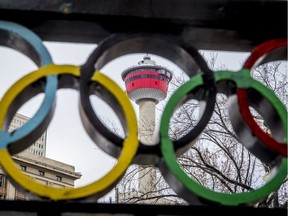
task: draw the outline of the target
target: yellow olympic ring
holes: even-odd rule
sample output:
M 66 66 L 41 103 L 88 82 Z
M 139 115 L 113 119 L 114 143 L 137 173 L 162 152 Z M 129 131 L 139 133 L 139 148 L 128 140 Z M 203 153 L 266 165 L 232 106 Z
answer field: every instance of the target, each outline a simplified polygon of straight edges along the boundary
M 46 186 L 35 181 L 23 173 L 15 164 L 6 148 L 0 149 L 0 163 L 9 176 L 20 186 L 26 190 L 39 196 L 45 198 L 49 198 L 52 200 L 59 200 L 78 199 L 94 195 L 100 197 L 104 194 L 110 191 L 125 173 L 126 170 L 131 163 L 136 153 L 139 144 L 138 139 L 138 127 L 135 113 L 131 103 L 123 90 L 113 81 L 98 71 L 95 72 L 91 80 L 100 84 L 110 91 L 115 97 L 121 106 L 125 115 L 129 132 L 123 143 L 123 148 L 116 165 L 102 178 L 88 185 L 77 188 L 57 188 Z M 51 64 L 43 67 L 25 76 L 13 85 L 7 92 L 0 103 L 1 110 L 0 111 L 0 127 L 2 127 L 6 114 L 15 97 L 25 88 L 43 77 L 54 75 L 62 75 L 64 74 L 73 76 L 79 78 L 80 74 L 80 69 L 78 66 L 66 65 L 55 65 Z

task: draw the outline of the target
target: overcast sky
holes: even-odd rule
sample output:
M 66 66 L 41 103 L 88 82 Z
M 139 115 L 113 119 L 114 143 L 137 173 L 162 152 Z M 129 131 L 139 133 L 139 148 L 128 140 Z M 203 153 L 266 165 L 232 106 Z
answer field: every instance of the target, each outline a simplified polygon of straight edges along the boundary
M 76 166 L 74 171 L 82 173 L 82 178 L 76 181 L 76 187 L 85 185 L 94 181 L 104 175 L 113 165 L 116 160 L 100 150 L 90 139 L 83 128 L 78 111 L 78 106 L 79 92 L 68 89 L 57 91 L 57 101 L 55 113 L 47 132 L 47 148 L 46 157 Z M 8 88 L 21 77 L 34 70 L 37 69 L 34 63 L 22 54 L 9 48 L 0 47 L 1 82 L 0 95 L 1 98 Z M 45 42 L 46 46 L 50 52 L 55 64 L 65 64 L 80 65 L 84 64 L 90 53 L 95 49 L 96 45 L 92 44 L 80 44 Z M 136 64 L 142 59 L 143 54 L 132 55 L 121 57 L 105 66 L 102 71 L 124 89 L 124 83 L 121 78 L 121 72 L 128 67 Z M 225 65 L 227 69 L 234 70 L 239 70 L 243 62 L 249 54 L 245 53 L 218 52 L 217 63 L 216 68 Z M 31 117 L 41 102 L 43 95 L 40 95 L 32 99 L 18 111 L 22 114 Z M 181 70 L 175 65 L 162 58 L 158 58 L 152 55 L 152 58 L 159 64 L 167 67 L 175 73 L 181 73 Z M 99 112 L 101 116 L 107 116 L 107 121 L 115 121 L 115 125 L 119 125 L 116 116 L 111 112 L 106 109 L 103 103 Z M 204 58 L 209 59 L 209 52 L 204 52 Z M 132 102 L 136 110 L 137 106 Z

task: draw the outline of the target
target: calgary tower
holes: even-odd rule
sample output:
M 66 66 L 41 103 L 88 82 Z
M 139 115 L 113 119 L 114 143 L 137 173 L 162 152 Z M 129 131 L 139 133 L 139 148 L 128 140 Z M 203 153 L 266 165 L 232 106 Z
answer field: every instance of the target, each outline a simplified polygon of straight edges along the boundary
M 122 72 L 122 79 L 124 80 L 128 97 L 139 105 L 139 138 L 141 142 L 147 144 L 147 145 L 152 144 L 152 136 L 149 135 L 153 134 L 155 124 L 155 107 L 158 102 L 166 98 L 169 84 L 172 78 L 172 72 L 163 66 L 157 65 L 155 61 L 153 61 L 149 55 L 146 55 L 138 64 L 127 69 Z
M 153 145 L 153 135 L 155 127 L 155 106 L 162 100 L 166 98 L 169 84 L 172 78 L 172 72 L 163 66 L 157 65 L 155 61 L 153 61 L 149 55 L 145 55 L 142 60 L 138 62 L 138 65 L 133 66 L 127 69 L 122 72 L 122 79 L 124 80 L 128 96 L 131 100 L 135 101 L 139 108 L 139 120 L 138 124 L 139 130 L 139 140 L 144 144 L 149 145 Z M 155 170 L 151 169 L 151 175 L 147 175 L 145 169 L 141 169 L 139 172 L 139 179 L 138 192 L 142 195 L 152 190 L 155 182 L 156 178 Z

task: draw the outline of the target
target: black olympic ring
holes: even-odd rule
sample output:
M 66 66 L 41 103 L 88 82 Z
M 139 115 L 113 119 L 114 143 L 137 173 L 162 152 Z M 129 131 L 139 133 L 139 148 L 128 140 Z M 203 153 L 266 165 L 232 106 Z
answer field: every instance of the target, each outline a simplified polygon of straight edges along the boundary
M 159 55 L 172 61 L 187 73 L 188 77 L 192 77 L 196 74 L 201 74 L 205 83 L 204 88 L 198 89 L 193 92 L 195 99 L 200 102 L 201 115 L 197 125 L 184 136 L 179 139 L 173 141 L 178 155 L 184 152 L 195 143 L 196 139 L 201 133 L 213 113 L 216 96 L 215 85 L 213 79 L 213 71 L 210 70 L 203 58 L 196 49 L 189 44 L 178 38 L 168 35 L 163 36 L 144 34 L 117 34 L 109 37 L 101 42 L 90 56 L 85 64 L 81 68 L 81 78 L 82 80 L 80 88 L 81 102 L 81 115 L 84 127 L 90 136 L 101 149 L 112 156 L 117 157 L 122 146 L 123 139 L 109 130 L 101 121 L 94 111 L 88 96 L 90 91 L 87 87 L 86 81 L 88 82 L 94 70 L 99 70 L 112 60 L 123 55 L 133 53 L 149 53 Z M 134 162 L 142 165 L 157 163 L 160 156 L 159 141 L 154 146 L 147 146 L 141 142 Z M 117 111 L 119 110 L 113 101 L 110 100 L 110 105 L 118 115 L 122 123 L 123 115 Z M 190 94 L 183 103 L 193 96 Z M 101 93 L 106 96 L 104 88 Z

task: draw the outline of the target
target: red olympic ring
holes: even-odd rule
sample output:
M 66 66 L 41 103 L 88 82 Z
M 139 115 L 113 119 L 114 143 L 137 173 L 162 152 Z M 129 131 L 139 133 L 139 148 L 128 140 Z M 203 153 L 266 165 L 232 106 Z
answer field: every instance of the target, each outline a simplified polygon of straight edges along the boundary
M 284 141 L 284 143 L 275 139 L 268 133 L 262 130 L 256 122 L 253 117 L 249 109 L 248 98 L 246 90 L 242 89 L 238 89 L 237 92 L 239 108 L 245 122 L 249 127 L 252 131 L 252 133 L 256 135 L 262 143 L 263 143 L 269 148 L 277 152 L 282 156 L 287 157 L 287 143 L 286 145 L 287 140 Z M 271 61 L 271 59 L 276 60 L 280 60 L 285 59 L 282 54 L 286 55 L 286 61 L 287 59 L 287 47 L 288 43 L 287 39 L 281 39 L 277 39 L 271 40 L 261 44 L 254 49 L 249 57 L 245 62 L 243 67 L 250 70 L 264 63 L 268 60 Z

